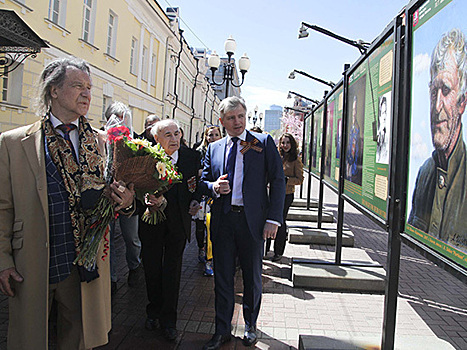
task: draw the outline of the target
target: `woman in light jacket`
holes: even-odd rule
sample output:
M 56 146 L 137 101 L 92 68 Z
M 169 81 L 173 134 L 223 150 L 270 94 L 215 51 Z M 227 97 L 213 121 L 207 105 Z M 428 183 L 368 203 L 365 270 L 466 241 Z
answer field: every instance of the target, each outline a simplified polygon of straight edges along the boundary
M 284 222 L 278 229 L 274 244 L 274 255 L 272 259 L 275 262 L 281 260 L 283 254 L 285 249 L 287 234 L 287 227 L 285 223 L 289 209 L 294 199 L 295 186 L 302 184 L 304 178 L 303 175 L 303 165 L 301 160 L 298 156 L 298 152 L 296 140 L 294 138 L 290 133 L 285 133 L 280 137 L 279 144 L 279 152 L 281 156 L 283 164 L 283 168 L 286 182 L 286 192 L 283 216 Z M 266 255 L 269 251 L 271 243 L 271 239 L 267 239 L 265 253 Z

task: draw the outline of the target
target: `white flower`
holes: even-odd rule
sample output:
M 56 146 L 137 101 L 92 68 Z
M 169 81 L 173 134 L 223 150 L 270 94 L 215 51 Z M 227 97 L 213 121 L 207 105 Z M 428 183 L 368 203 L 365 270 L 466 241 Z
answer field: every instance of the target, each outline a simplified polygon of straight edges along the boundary
M 162 177 L 166 174 L 166 167 L 165 163 L 161 162 L 159 162 L 156 164 L 156 168 L 161 178 Z

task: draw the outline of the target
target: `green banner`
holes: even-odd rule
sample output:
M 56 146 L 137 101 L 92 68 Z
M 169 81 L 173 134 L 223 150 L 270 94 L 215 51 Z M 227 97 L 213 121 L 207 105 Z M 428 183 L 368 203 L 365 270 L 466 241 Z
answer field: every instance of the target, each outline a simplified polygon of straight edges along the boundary
M 413 30 L 417 30 L 419 28 L 451 2 L 453 0 L 428 0 L 420 6 L 413 14 L 413 24 L 412 26 Z
M 304 124 L 305 132 L 305 137 L 303 141 L 304 145 L 303 146 L 304 158 L 303 163 L 305 168 L 308 169 L 309 163 L 309 158 L 311 133 L 311 127 L 312 119 L 313 118 L 309 117 L 305 120 Z
M 393 74 L 394 44 L 392 35 L 364 61 L 355 70 L 349 78 L 348 108 L 347 146 L 344 155 L 345 161 L 344 178 L 345 176 L 344 193 L 348 196 L 383 219 L 387 219 L 387 203 L 390 145 L 391 117 Z
M 467 130 L 462 124 L 467 103 L 467 93 L 465 87 L 467 48 L 467 2 L 460 0 L 429 0 L 422 5 L 413 13 L 412 34 L 412 61 L 410 123 L 410 138 L 407 183 L 408 181 L 405 232 L 419 241 L 467 269 L 467 154 L 466 150 Z
M 313 124 L 312 147 L 311 158 L 311 170 L 315 175 L 320 176 L 321 166 L 321 155 L 322 141 L 323 119 L 323 113 L 324 109 L 323 105 L 317 109 L 314 113 Z
M 324 177 L 327 182 L 337 189 L 338 188 L 340 161 L 340 152 L 342 141 L 342 126 L 343 104 L 343 88 L 341 87 L 334 92 L 328 99 L 327 104 L 327 123 L 326 134 L 325 157 L 325 166 Z

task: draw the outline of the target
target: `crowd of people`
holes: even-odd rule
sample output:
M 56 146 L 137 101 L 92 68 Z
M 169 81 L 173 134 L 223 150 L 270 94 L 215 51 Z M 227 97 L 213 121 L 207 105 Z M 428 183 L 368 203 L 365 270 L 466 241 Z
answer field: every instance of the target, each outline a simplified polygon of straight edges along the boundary
M 204 276 L 214 276 L 215 290 L 215 334 L 202 349 L 213 350 L 231 340 L 231 324 L 234 308 L 234 277 L 239 265 L 243 279 L 243 314 L 245 322 L 244 346 L 250 346 L 257 342 L 256 324 L 261 305 L 262 285 L 261 281 L 262 263 L 274 239 L 274 261 L 279 261 L 284 253 L 287 236 L 286 217 L 293 198 L 294 188 L 303 182 L 303 165 L 298 155 L 298 145 L 293 135 L 286 133 L 281 136 L 278 148 L 270 135 L 259 130 L 246 130 L 246 104 L 240 97 L 225 98 L 219 105 L 220 122 L 225 132 L 224 138 L 220 126 L 207 126 L 201 142 L 192 149 L 183 140 L 183 132 L 176 119 L 161 119 L 153 114 L 146 118 L 143 132 L 139 135 L 133 132 L 130 108 L 121 102 L 113 102 L 105 112 L 106 119 L 115 117 L 128 127 L 134 137 L 143 138 L 153 145 L 159 144 L 183 178 L 162 195 L 148 194 L 143 202 L 136 199 L 134 185 L 114 180 L 106 186 L 104 168 L 106 157 L 106 133 L 92 127 L 86 117 L 91 101 L 91 80 L 89 64 L 75 57 L 50 61 L 40 76 L 36 109 L 39 122 L 2 133 L 0 139 L 0 291 L 9 297 L 8 349 L 46 349 L 48 345 L 48 320 L 53 304 L 57 314 L 57 349 L 88 349 L 106 344 L 111 326 L 111 296 L 116 291 L 115 226 L 118 222 L 125 244 L 129 287 L 136 286 L 138 270 L 144 271 L 148 303 L 146 309 L 145 329 L 151 331 L 159 327 L 167 340 L 174 341 L 178 335 L 176 324 L 183 252 L 194 231 Z M 108 255 L 105 235 L 99 247 L 99 258 L 91 269 L 74 263 L 81 247 L 79 241 L 92 219 L 87 209 L 95 207 L 102 193 L 107 193 L 119 218 L 110 223 Z M 141 219 L 144 212 L 164 211 L 165 220 L 151 223 Z

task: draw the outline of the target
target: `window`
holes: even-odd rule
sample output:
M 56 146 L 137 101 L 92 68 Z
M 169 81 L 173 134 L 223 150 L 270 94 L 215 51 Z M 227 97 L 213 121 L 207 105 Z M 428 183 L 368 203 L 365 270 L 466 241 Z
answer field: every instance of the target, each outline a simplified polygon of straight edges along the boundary
M 66 11 L 66 0 L 49 0 L 49 12 L 48 19 L 52 22 L 63 27 L 65 27 Z
M 52 4 L 50 11 L 51 11 L 50 13 L 51 17 L 50 18 L 53 22 L 58 24 L 59 15 L 60 1 L 61 0 L 51 0 L 51 6 Z
M 185 102 L 185 82 L 182 82 L 181 89 L 180 99 L 184 104 Z
M 7 68 L 5 67 L 4 73 L 2 77 L 0 77 L 0 93 L 1 101 L 16 105 L 21 105 L 22 90 L 23 78 L 23 64 L 20 64 L 16 69 L 6 74 Z
M 116 48 L 116 40 L 118 17 L 112 12 L 109 13 L 108 26 L 108 33 L 107 42 L 106 53 L 111 56 L 115 58 Z
M 102 115 L 101 120 L 104 122 L 106 122 L 105 112 L 108 107 L 112 102 L 112 98 L 104 95 L 103 98 Z
M 156 84 L 156 78 L 157 60 L 157 55 L 155 54 L 152 55 L 151 68 L 151 79 L 150 81 L 151 85 L 155 86 Z
M 137 39 L 133 37 L 132 40 L 131 44 L 130 57 L 130 73 L 137 75 L 138 53 L 138 41 Z
M 8 73 L 6 73 L 7 69 L 6 67 L 4 70 L 4 74 L 2 77 L 2 82 L 1 91 L 2 101 L 7 101 L 8 95 Z
M 83 11 L 83 26 L 82 39 L 87 42 L 89 43 L 93 43 L 94 35 L 95 12 L 95 0 L 84 0 Z
M 172 93 L 173 91 L 173 87 L 172 72 L 172 68 L 169 68 L 168 81 L 168 89 L 169 93 L 173 94 Z
M 147 81 L 148 69 L 148 51 L 146 47 L 144 46 L 143 45 L 142 54 L 142 79 L 145 81 Z

